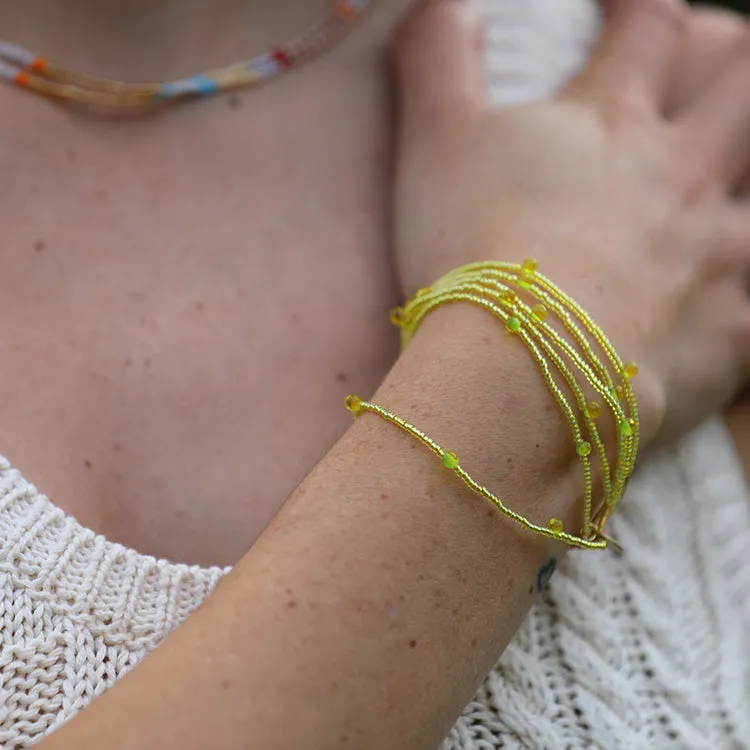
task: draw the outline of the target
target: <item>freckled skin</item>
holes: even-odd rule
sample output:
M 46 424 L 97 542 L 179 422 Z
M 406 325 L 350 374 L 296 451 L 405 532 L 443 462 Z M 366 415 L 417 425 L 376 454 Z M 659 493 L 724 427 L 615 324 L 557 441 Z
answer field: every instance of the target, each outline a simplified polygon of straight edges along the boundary
M 232 564 L 242 556 L 289 495 L 352 423 L 342 403 L 348 392 L 372 394 L 399 354 L 398 335 L 387 314 L 400 300 L 388 243 L 389 99 L 383 65 L 373 62 L 356 70 L 332 63 L 302 69 L 280 87 L 268 87 L 258 96 L 235 94 L 127 126 L 97 128 L 96 135 L 62 110 L 1 88 L 0 106 L 15 115 L 0 122 L 0 158 L 14 190 L 0 208 L 6 290 L 0 356 L 6 363 L 0 399 L 19 405 L 5 410 L 0 428 L 1 448 L 37 486 L 86 526 L 142 552 L 198 564 Z M 70 466 L 69 453 L 87 456 L 97 471 Z M 76 352 L 60 344 L 76 331 Z M 21 407 L 34 402 L 34 414 Z

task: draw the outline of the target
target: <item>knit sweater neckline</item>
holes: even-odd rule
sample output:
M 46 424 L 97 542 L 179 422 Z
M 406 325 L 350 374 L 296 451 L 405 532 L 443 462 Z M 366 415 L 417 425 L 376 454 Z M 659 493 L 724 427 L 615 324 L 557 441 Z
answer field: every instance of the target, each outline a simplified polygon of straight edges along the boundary
M 0 456 L 0 578 L 7 575 L 32 598 L 47 605 L 52 611 L 72 617 L 86 625 L 94 635 L 103 637 L 107 643 L 117 643 L 125 636 L 133 646 L 133 633 L 145 642 L 151 641 L 155 634 L 167 632 L 185 617 L 196 601 L 201 601 L 230 568 L 206 567 L 159 559 L 111 541 L 87 528 L 56 506 L 4 458 Z

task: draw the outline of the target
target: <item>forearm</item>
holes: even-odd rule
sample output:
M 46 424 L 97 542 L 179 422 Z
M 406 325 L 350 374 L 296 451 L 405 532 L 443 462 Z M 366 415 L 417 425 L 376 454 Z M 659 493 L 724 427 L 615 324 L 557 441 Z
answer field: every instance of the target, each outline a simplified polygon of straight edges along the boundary
M 540 568 L 562 549 L 523 531 L 470 491 L 423 446 L 377 416 L 365 413 L 291 497 L 276 520 L 206 604 L 131 675 L 41 747 L 47 750 L 109 748 L 135 750 L 224 750 L 286 748 L 433 749 L 513 635 L 533 600 Z M 462 466 L 514 508 L 540 522 L 557 515 L 572 529 L 579 521 L 581 480 L 567 427 L 524 347 L 485 312 L 457 305 L 432 314 L 373 400 L 409 419 L 462 459 Z

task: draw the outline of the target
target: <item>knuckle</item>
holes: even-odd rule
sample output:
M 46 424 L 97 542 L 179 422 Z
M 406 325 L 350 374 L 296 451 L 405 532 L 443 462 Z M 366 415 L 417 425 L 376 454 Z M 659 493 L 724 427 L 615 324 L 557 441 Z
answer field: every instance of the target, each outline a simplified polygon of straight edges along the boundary
M 596 103 L 596 108 L 599 112 L 606 127 L 611 131 L 620 131 L 640 127 L 654 122 L 655 115 L 648 97 L 638 85 L 623 82 L 618 86 L 602 86 L 595 97 Z
M 673 176 L 676 186 L 682 197 L 684 206 L 693 206 L 713 196 L 721 195 L 724 190 L 720 176 L 719 161 L 712 149 L 708 148 L 700 139 L 692 138 L 679 138 L 676 143 L 672 160 Z
M 689 29 L 692 34 L 703 33 L 719 43 L 730 44 L 741 42 L 747 33 L 747 23 L 739 13 L 725 9 L 713 8 L 696 8 L 690 16 L 689 21 Z

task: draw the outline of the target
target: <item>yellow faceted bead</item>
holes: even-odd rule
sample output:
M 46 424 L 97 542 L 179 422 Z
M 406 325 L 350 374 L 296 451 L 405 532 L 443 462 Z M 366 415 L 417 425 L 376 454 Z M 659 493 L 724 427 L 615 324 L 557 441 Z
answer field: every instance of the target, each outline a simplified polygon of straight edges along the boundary
M 403 325 L 404 321 L 404 312 L 403 308 L 398 307 L 391 310 L 390 317 L 391 322 L 395 325 L 399 326 Z
M 592 401 L 587 404 L 586 411 L 587 415 L 592 419 L 598 419 L 601 414 L 601 408 L 600 404 L 596 401 Z
M 625 376 L 632 379 L 638 374 L 638 365 L 634 362 L 628 362 L 624 368 L 624 372 Z
M 442 461 L 444 465 L 448 468 L 453 469 L 457 468 L 459 464 L 459 460 L 457 455 L 453 452 L 445 452 L 442 456 Z
M 623 399 L 625 394 L 625 390 L 623 386 L 621 385 L 616 385 L 614 391 L 615 389 L 615 395 L 618 400 L 622 400 Z
M 538 263 L 534 258 L 529 258 L 524 261 L 522 265 L 522 269 L 527 272 L 533 274 L 538 270 Z
M 532 309 L 532 313 L 536 319 L 540 321 L 544 321 L 547 318 L 549 310 L 542 304 L 536 304 Z
M 510 317 L 506 322 L 506 328 L 509 332 L 513 333 L 517 333 L 521 328 L 521 323 L 519 319 L 514 317 Z
M 551 518 L 548 523 L 548 527 L 551 531 L 555 533 L 559 533 L 563 532 L 564 528 L 564 524 L 561 520 L 556 518 Z
M 502 292 L 501 297 L 502 300 L 512 305 L 516 304 L 518 301 L 518 297 L 516 293 L 510 290 L 505 290 L 507 291 Z
M 345 401 L 345 405 L 348 410 L 356 417 L 360 415 L 362 411 L 362 399 L 355 395 L 348 395 Z
M 592 444 L 586 441 L 582 441 L 578 444 L 576 449 L 579 456 L 584 457 L 590 455 L 592 451 Z

